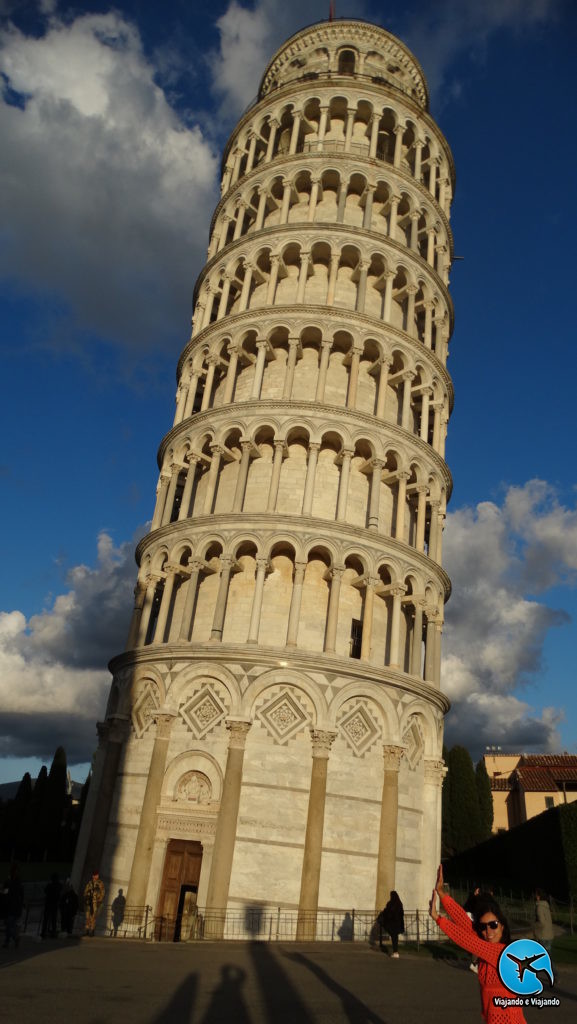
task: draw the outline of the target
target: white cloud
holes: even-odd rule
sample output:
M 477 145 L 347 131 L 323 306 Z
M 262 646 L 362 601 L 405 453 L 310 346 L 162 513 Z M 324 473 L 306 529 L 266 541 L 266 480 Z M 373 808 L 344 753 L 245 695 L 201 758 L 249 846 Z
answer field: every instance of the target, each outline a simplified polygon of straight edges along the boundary
M 529 747 L 558 748 L 559 740 L 556 730 L 562 713 L 551 709 L 537 718 L 530 706 L 516 695 L 536 678 L 542 666 L 543 646 L 549 629 L 569 621 L 565 612 L 552 609 L 532 596 L 560 583 L 572 583 L 575 579 L 577 540 L 577 510 L 562 505 L 554 488 L 542 481 L 531 480 L 522 487 L 509 487 L 501 506 L 485 501 L 474 509 L 464 508 L 448 516 L 444 559 L 453 583 L 453 594 L 446 610 L 446 626 L 443 641 L 443 688 L 454 704 L 447 725 L 448 739 L 468 743 L 476 749 L 487 743 L 503 743 L 522 749 Z
M 185 333 L 195 266 L 200 267 L 207 243 L 208 214 L 214 200 L 218 159 L 198 126 L 185 127 L 154 80 L 155 70 L 143 54 L 138 31 L 118 14 L 80 16 L 68 25 L 51 17 L 44 37 L 28 37 L 10 25 L 0 33 L 0 70 L 8 84 L 0 108 L 0 214 L 4 228 L 0 273 L 33 293 L 56 295 L 68 309 L 73 325 L 116 341 L 161 346 Z
M 59 742 L 66 747 L 69 763 L 88 761 L 95 745 L 95 723 L 103 715 L 110 685 L 110 675 L 106 668 L 107 660 L 124 649 L 132 607 L 132 592 L 136 575 L 132 541 L 115 548 L 110 537 L 104 533 L 98 537 L 97 567 L 76 566 L 68 576 L 69 591 L 57 597 L 49 608 L 28 620 L 19 610 L 0 614 L 0 756 L 31 756 L 50 757 Z

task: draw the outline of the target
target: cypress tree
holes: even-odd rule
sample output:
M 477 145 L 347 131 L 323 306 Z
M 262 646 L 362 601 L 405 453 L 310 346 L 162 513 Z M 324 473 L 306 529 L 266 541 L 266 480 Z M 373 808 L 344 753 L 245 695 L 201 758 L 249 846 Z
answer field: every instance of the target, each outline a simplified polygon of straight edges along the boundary
M 454 848 L 457 853 L 470 848 L 479 842 L 481 834 L 481 820 L 475 772 L 469 752 L 463 747 L 457 745 L 450 750 L 449 757 L 449 772 L 451 776 L 450 790 L 451 804 L 451 819 L 452 823 Z
M 481 758 L 477 764 L 475 773 L 480 815 L 480 829 L 481 827 L 480 842 L 490 838 L 493 824 L 493 803 L 491 785 L 489 777 L 486 768 L 484 758 Z
M 61 837 L 65 820 L 68 801 L 67 787 L 67 764 L 66 755 L 63 747 L 59 746 L 55 752 L 46 785 L 46 793 L 41 814 L 42 821 L 41 825 L 45 840 L 45 847 L 49 859 L 59 859 L 60 855 Z
M 43 827 L 44 823 L 44 817 L 43 810 L 46 796 L 48 777 L 47 767 L 43 765 L 36 780 L 26 816 L 26 836 L 28 852 L 28 859 L 35 860 L 45 859 L 46 844 Z

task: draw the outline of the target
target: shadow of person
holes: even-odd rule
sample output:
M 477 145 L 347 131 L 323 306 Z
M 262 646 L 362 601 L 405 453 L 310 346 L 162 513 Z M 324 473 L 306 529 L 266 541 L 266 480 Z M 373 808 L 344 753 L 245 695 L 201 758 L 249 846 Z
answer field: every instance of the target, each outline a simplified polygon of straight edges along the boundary
M 196 974 L 190 974 L 175 991 L 167 1005 L 150 1024 L 192 1024 L 194 1006 L 198 981 Z
M 251 1019 L 243 998 L 242 987 L 246 978 L 246 973 L 243 969 L 231 964 L 224 964 L 221 969 L 221 982 L 214 991 L 210 1002 L 202 1019 L 202 1024 L 223 1024 L 227 1021 L 233 1021 L 237 1024 L 251 1024 Z
M 315 1018 L 310 1014 L 297 989 L 280 965 L 268 943 L 252 942 L 249 947 L 260 989 L 266 1008 L 268 1024 L 292 1024 L 297 1021 L 301 1024 L 315 1024 Z
M 288 954 L 288 958 L 303 965 L 309 970 L 330 990 L 340 999 L 344 1015 L 349 1024 L 389 1024 L 386 1020 L 375 1013 L 352 993 L 341 985 L 317 964 L 301 953 Z
M 116 938 L 118 930 L 121 926 L 124 920 L 126 901 L 121 887 L 111 906 L 113 934 Z

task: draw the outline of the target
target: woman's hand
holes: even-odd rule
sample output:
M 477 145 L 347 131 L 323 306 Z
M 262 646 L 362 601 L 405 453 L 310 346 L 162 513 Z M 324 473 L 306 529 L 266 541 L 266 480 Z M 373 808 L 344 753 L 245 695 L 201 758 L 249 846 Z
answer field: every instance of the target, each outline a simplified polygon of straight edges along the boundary
M 432 896 L 429 905 L 429 913 L 432 919 L 436 922 L 438 916 L 437 909 L 437 889 L 433 889 Z
M 439 895 L 443 894 L 444 883 L 443 874 L 443 869 L 442 864 L 440 864 L 438 870 L 436 885 L 436 891 Z

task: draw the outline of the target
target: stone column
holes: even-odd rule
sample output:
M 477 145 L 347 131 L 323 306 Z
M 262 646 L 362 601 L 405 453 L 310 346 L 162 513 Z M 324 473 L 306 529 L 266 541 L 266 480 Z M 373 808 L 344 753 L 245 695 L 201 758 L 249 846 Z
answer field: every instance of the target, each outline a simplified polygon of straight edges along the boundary
M 136 646 L 146 593 L 146 587 L 141 580 L 138 580 L 134 589 L 134 603 L 133 610 L 126 646 L 126 650 L 131 650 Z
M 268 193 L 266 187 L 261 185 L 262 186 L 258 186 L 259 200 L 255 223 L 255 231 L 261 230 L 263 226 L 266 209 L 266 205 Z
M 176 491 L 181 470 L 183 468 L 181 464 L 173 462 L 170 468 L 170 479 L 162 516 L 161 525 L 165 525 L 171 521 Z
M 220 320 L 225 314 L 232 281 L 230 274 L 225 273 L 218 307 L 217 314 L 217 320 Z M 233 239 L 234 241 L 236 237 L 236 231 Z
M 314 220 L 318 198 L 320 179 L 319 177 L 311 177 L 311 192 L 307 219 L 309 223 L 315 222 Z
M 409 477 L 409 473 L 405 471 L 398 472 L 398 490 L 396 516 L 395 533 L 396 540 L 404 541 L 405 518 L 406 512 L 406 488 Z
M 375 902 L 375 909 L 380 910 L 388 900 L 390 892 L 395 889 L 398 806 L 398 780 L 403 748 L 395 745 L 383 745 L 384 767 L 378 854 Z
M 129 726 L 129 719 L 123 715 L 112 715 L 103 723 L 97 723 L 99 742 L 98 759 L 99 763 L 98 778 L 93 778 L 85 811 L 86 825 L 82 822 L 74 864 L 77 891 L 81 891 L 93 867 L 99 867 L 102 859 L 109 816 L 113 799 L 123 745 L 127 737 Z M 94 795 L 91 802 L 92 791 Z
M 428 487 L 425 485 L 419 485 L 416 489 L 418 497 L 417 511 L 416 534 L 415 549 L 423 553 L 425 545 L 425 534 L 426 510 Z
M 264 585 L 268 566 L 268 562 L 266 558 L 256 558 L 256 570 L 255 584 L 247 642 L 253 644 L 258 643 L 258 637 L 260 622 L 264 589 Z
M 255 374 L 251 394 L 251 399 L 256 400 L 260 399 L 266 357 L 266 353 L 268 345 L 267 341 L 262 339 L 257 341 L 256 345 L 257 349 L 257 358 L 255 368 Z
M 212 513 L 215 493 L 217 484 L 219 469 L 223 451 L 218 445 L 212 445 L 211 450 L 212 456 L 207 479 L 207 487 L 203 512 L 206 515 Z
M 182 376 L 177 389 L 176 398 L 176 404 L 175 415 L 173 423 L 175 425 L 179 424 L 182 421 L 184 413 L 188 391 L 185 380 Z
M 328 758 L 336 733 L 322 730 L 311 729 L 313 759 L 304 850 L 296 936 L 296 941 L 311 941 L 315 939 L 322 851 Z
M 334 303 L 338 273 L 338 270 L 340 262 L 340 252 L 331 254 L 329 272 L 329 277 L 327 291 L 326 305 L 331 307 Z
M 387 323 L 391 321 L 392 306 L 393 286 L 395 275 L 396 274 L 392 271 L 384 273 L 385 281 L 385 293 L 383 311 L 383 320 Z
M 347 395 L 347 409 L 355 409 L 356 405 L 360 359 L 361 354 L 361 350 L 353 345 L 349 373 L 349 383 Z
M 307 563 L 296 561 L 295 566 L 293 584 L 289 614 L 287 632 L 286 646 L 297 647 L 299 621 L 303 587 L 305 574 Z
M 415 301 L 418 288 L 414 285 L 409 285 L 407 288 L 408 299 L 407 318 L 407 331 L 411 337 L 416 338 L 417 336 L 417 332 L 415 318 Z
M 298 349 L 299 339 L 295 337 L 289 337 L 288 342 L 289 347 L 288 351 L 288 355 L 282 395 L 283 400 L 290 400 L 292 392 Z
M 339 189 L 337 208 L 337 223 L 342 224 L 344 223 L 344 217 L 346 205 L 347 193 L 347 182 L 341 179 Z
M 165 578 L 158 618 L 156 624 L 153 642 L 158 643 L 164 642 L 164 636 L 174 588 L 176 580 L 176 574 L 172 565 L 165 567 Z
M 375 588 L 378 582 L 378 579 L 367 578 L 365 586 L 365 602 L 363 615 L 361 645 L 361 660 L 366 661 L 371 661 L 371 654 L 373 623 Z
M 368 529 L 377 531 L 379 526 L 379 513 L 381 481 L 383 466 L 383 460 L 373 459 L 371 463 L 372 467 L 368 522 Z
M 430 759 L 424 758 L 424 766 L 422 816 L 421 872 L 424 883 L 422 890 L 422 905 L 426 906 L 427 901 L 430 897 L 430 880 L 428 890 L 424 881 L 434 877 L 441 859 L 441 828 L 442 786 L 447 770 L 442 759 Z
M 322 151 L 324 138 L 325 138 L 327 122 L 328 110 L 328 106 L 320 106 L 320 114 L 318 134 L 318 151 Z
M 200 375 L 198 371 L 194 371 L 190 376 L 187 396 L 184 410 L 183 419 L 187 419 L 192 415 L 195 401 L 199 377 Z
M 274 305 L 275 296 L 278 279 L 280 257 L 277 255 L 271 255 L 270 260 L 271 268 L 267 286 L 266 306 L 270 306 Z
M 214 357 L 207 359 L 208 365 L 200 411 L 203 412 L 209 408 L 212 394 L 212 390 L 217 360 Z
M 151 526 L 151 532 L 160 527 L 163 517 L 167 494 L 171 478 L 171 476 L 163 470 L 161 471 L 157 487 L 157 493 L 156 504 Z
M 249 147 L 245 172 L 247 174 L 251 171 L 254 163 L 255 152 L 256 148 L 257 136 L 256 131 L 252 130 L 249 133 Z
M 366 195 L 363 219 L 363 230 L 371 230 L 372 220 L 372 214 L 373 202 L 375 187 L 374 185 L 367 185 L 366 190 Z
M 250 294 L 250 290 L 254 268 L 255 267 L 246 260 L 244 268 L 244 275 L 239 302 L 238 312 L 244 312 L 248 307 Z
M 437 160 L 432 158 L 431 158 L 430 163 L 429 188 L 430 193 L 434 198 L 436 189 Z
M 227 404 L 232 401 L 233 395 L 239 356 L 239 348 L 236 346 L 229 346 L 229 361 L 227 369 L 223 399 L 223 404 Z
M 297 291 L 296 303 L 303 304 L 305 297 L 305 291 L 308 275 L 308 271 L 310 259 L 310 253 L 306 251 L 301 251 L 300 260 L 300 270 Z
M 440 528 L 439 518 L 440 500 L 434 500 L 430 502 L 430 522 L 429 535 L 428 556 L 439 563 L 438 552 L 438 548 Z
M 309 443 L 309 447 L 306 478 L 305 483 L 303 499 L 302 514 L 307 516 L 311 514 L 315 483 L 316 469 L 320 444 L 318 443 Z
M 290 206 L 290 198 L 292 187 L 292 183 L 289 178 L 283 177 L 282 181 L 283 183 L 283 194 L 279 221 L 281 225 L 287 225 Z
M 358 266 L 359 268 L 359 278 L 356 301 L 356 312 L 363 314 L 365 312 L 366 294 L 367 279 L 369 264 L 367 261 L 360 261 Z
M 339 482 L 336 519 L 340 522 L 346 521 L 346 515 L 349 485 L 351 460 L 353 455 L 353 450 L 343 449 L 341 453 L 342 458 Z
M 402 597 L 407 587 L 398 585 L 391 588 L 391 593 L 393 597 L 393 604 L 391 630 L 390 656 L 389 667 L 400 669 L 400 633 L 401 603 Z
M 346 567 L 344 566 L 334 566 L 330 571 L 330 590 L 327 617 L 326 633 L 324 647 L 324 652 L 334 654 L 336 649 L 336 641 L 338 621 L 340 592 L 341 588 L 342 578 Z
M 242 511 L 250 463 L 250 455 L 252 444 L 250 441 L 242 441 L 241 445 L 242 451 L 238 466 L 238 471 L 233 501 L 232 511 L 237 513 Z
M 404 430 L 409 430 L 409 423 L 411 407 L 411 383 L 415 375 L 413 371 L 407 371 L 402 374 L 403 384 L 402 415 L 402 421 L 401 425 Z
M 270 131 L 264 163 L 267 163 L 271 161 L 273 157 L 273 149 L 277 131 L 279 127 L 279 122 L 274 119 L 270 121 Z
M 433 666 L 433 680 L 436 686 L 440 688 L 441 664 L 441 642 L 443 626 L 443 620 L 439 617 L 435 623 L 434 663 Z
M 418 138 L 415 142 L 415 167 L 414 176 L 416 180 L 421 181 L 421 173 L 422 151 L 424 146 L 424 142 Z
M 137 908 L 145 908 L 152 856 L 156 832 L 157 811 L 160 803 L 169 742 L 172 725 L 177 715 L 177 711 L 167 708 L 162 708 L 155 714 L 156 724 L 156 732 L 145 792 L 140 814 L 140 821 L 127 894 L 127 905 Z
M 146 587 L 146 592 L 140 620 L 139 628 L 136 645 L 143 646 L 145 642 L 148 629 L 149 621 L 154 599 L 158 577 L 149 577 Z
M 422 600 L 414 599 L 414 616 L 413 631 L 411 653 L 411 666 L 410 670 L 412 675 L 422 677 L 422 644 L 423 622 L 423 612 L 424 606 Z
M 383 419 L 385 415 L 387 392 L 388 378 L 388 374 L 391 363 L 390 358 L 383 358 L 379 364 L 379 376 L 377 388 L 377 401 L 375 414 L 377 418 Z
M 431 610 L 431 614 L 427 613 L 426 639 L 425 644 L 425 665 L 424 676 L 426 682 L 434 683 L 435 653 L 435 625 L 434 614 Z
M 401 200 L 401 196 L 395 194 L 391 196 L 391 204 L 389 228 L 389 236 L 394 240 L 396 240 L 397 221 L 398 211 L 398 207 Z
M 301 112 L 297 112 L 293 114 L 293 122 L 290 142 L 289 145 L 289 151 L 288 155 L 291 156 L 295 154 L 297 150 L 298 138 L 301 119 Z
M 222 637 L 229 586 L 232 569 L 232 558 L 224 556 L 220 559 L 221 565 L 219 585 L 210 638 L 211 641 L 221 641 Z
M 226 723 L 230 734 L 226 767 L 221 798 L 207 895 L 205 921 L 205 937 L 218 940 L 223 937 L 235 844 L 241 790 L 244 755 L 247 736 L 252 722 L 230 718 Z
M 427 231 L 427 261 L 430 266 L 434 268 L 434 265 L 436 233 L 434 228 L 429 228 Z
M 183 491 L 179 513 L 178 520 L 184 520 L 188 518 L 194 481 L 199 460 L 199 455 L 191 454 L 189 458 L 188 466 L 185 484 Z
M 395 142 L 393 164 L 396 168 L 400 167 L 402 155 L 402 140 L 404 132 L 404 126 L 398 125 L 394 130 L 395 138 Z
M 418 247 L 418 223 L 420 215 L 418 212 L 413 212 L 410 217 L 411 222 L 410 237 L 410 247 L 413 251 L 417 251 Z
M 378 139 L 380 119 L 380 114 L 373 114 L 371 124 L 371 134 L 369 150 L 369 159 L 375 159 L 377 154 Z
M 424 342 L 426 348 L 431 349 L 432 347 L 432 328 L 434 304 L 431 300 L 424 302 L 425 313 Z
M 429 433 L 429 412 L 431 392 L 431 388 L 423 388 L 422 393 L 421 418 L 420 423 L 420 436 L 423 441 L 427 442 Z
M 274 440 L 274 452 L 271 477 L 266 512 L 274 512 L 276 508 L 284 450 L 284 442 Z
M 188 581 L 185 603 L 179 633 L 179 640 L 188 641 L 190 637 L 192 618 L 197 591 L 200 572 L 203 564 L 200 560 L 194 560 L 189 562 L 188 568 L 192 571 Z
M 326 381 L 332 342 L 323 340 L 321 346 L 319 369 L 315 399 L 316 402 L 323 403 L 325 398 Z
M 347 107 L 347 117 L 345 129 L 345 141 L 344 148 L 345 152 L 350 152 L 351 148 L 352 135 L 354 122 L 354 117 L 357 109 L 353 107 Z

